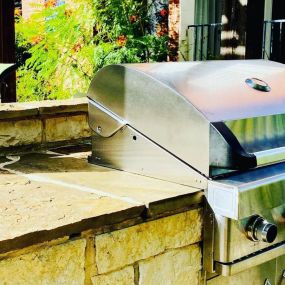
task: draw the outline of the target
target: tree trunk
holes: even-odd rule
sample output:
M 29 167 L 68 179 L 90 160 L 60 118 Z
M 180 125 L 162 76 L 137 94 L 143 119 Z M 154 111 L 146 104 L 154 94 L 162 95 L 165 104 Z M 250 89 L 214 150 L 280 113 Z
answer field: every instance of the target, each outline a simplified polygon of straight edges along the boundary
M 15 63 L 15 33 L 14 10 L 14 0 L 0 0 L 0 63 Z M 7 87 L 1 95 L 1 102 L 16 102 L 16 76 L 15 72 L 11 72 L 5 79 L 5 83 Z

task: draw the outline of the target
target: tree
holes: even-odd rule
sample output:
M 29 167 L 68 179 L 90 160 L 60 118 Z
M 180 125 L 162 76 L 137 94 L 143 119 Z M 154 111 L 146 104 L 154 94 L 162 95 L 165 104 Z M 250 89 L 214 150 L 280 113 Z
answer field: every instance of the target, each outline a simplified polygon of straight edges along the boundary
M 19 18 L 16 25 L 18 48 L 25 49 L 29 57 L 18 70 L 18 96 L 21 101 L 34 100 L 68 98 L 77 92 L 86 92 L 90 82 L 97 70 L 108 64 L 117 63 L 164 61 L 167 57 L 167 31 L 157 34 L 151 34 L 149 30 L 150 25 L 148 12 L 150 8 L 144 1 L 130 0 L 74 0 L 72 4 L 65 4 L 57 7 L 55 0 L 50 0 L 45 3 L 45 7 L 33 15 L 30 19 L 26 20 Z M 167 15 L 162 14 L 161 20 L 167 21 Z

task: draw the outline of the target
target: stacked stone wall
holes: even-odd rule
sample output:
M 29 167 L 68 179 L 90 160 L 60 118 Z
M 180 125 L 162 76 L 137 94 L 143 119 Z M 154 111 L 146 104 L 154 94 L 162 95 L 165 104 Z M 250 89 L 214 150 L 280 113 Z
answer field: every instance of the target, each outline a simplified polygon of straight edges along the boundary
M 12 149 L 31 149 L 49 147 L 55 145 L 61 145 L 69 142 L 72 143 L 89 139 L 91 135 L 90 129 L 88 125 L 88 110 L 87 99 L 82 99 L 55 101 L 45 101 L 26 103 L 0 104 L 0 146 L 1 154 L 4 155 Z
M 202 222 L 202 209 L 198 208 L 181 213 L 110 232 L 96 234 L 96 229 L 81 233 L 76 237 L 63 237 L 63 238 L 0 255 L 0 284 L 11 285 L 19 284 L 23 285 L 44 284 L 107 285 L 192 285 L 199 284 L 201 265 L 201 247 L 200 249 Z

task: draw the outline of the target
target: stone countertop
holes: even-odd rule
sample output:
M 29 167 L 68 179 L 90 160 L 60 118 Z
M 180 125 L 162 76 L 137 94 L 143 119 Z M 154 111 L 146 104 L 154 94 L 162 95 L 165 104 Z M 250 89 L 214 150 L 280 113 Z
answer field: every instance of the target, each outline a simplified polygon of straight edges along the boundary
M 1 220 L 0 229 L 0 253 L 2 253 L 34 244 L 70 235 L 75 235 L 87 230 L 107 228 L 116 229 L 114 225 L 121 224 L 125 227 L 150 219 L 185 210 L 198 205 L 202 202 L 203 194 L 199 189 L 189 187 L 165 181 L 89 164 L 86 159 L 90 153 L 89 146 L 77 146 L 54 149 L 49 151 L 26 154 L 21 156 L 14 156 L 0 159 L 0 216 Z
M 53 100 L 37 101 L 18 103 L 0 103 L 0 111 L 1 115 L 0 120 L 9 120 L 17 118 L 17 119 L 22 118 L 26 119 L 30 117 L 38 116 L 53 115 L 72 112 L 72 113 L 77 112 L 83 112 L 88 113 L 87 97 L 82 98 L 63 100 Z

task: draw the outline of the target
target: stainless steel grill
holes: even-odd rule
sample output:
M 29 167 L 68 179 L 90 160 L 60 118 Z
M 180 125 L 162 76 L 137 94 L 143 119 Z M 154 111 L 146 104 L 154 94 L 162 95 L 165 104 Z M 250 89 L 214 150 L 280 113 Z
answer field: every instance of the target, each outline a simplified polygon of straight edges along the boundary
M 207 199 L 205 225 L 204 248 L 204 266 L 207 284 L 276 284 L 285 268 L 285 192 L 285 88 L 285 66 L 277 63 L 259 60 L 249 61 L 222 61 L 118 65 L 114 65 L 103 68 L 94 78 L 88 91 L 89 103 L 89 122 L 93 133 L 91 162 L 101 165 L 170 181 L 204 190 Z M 242 283 L 243 278 L 249 278 L 252 282 Z

